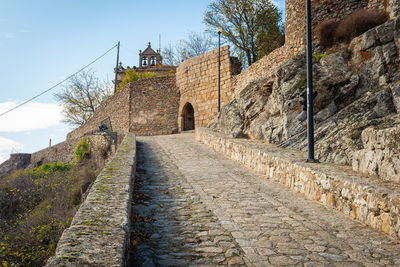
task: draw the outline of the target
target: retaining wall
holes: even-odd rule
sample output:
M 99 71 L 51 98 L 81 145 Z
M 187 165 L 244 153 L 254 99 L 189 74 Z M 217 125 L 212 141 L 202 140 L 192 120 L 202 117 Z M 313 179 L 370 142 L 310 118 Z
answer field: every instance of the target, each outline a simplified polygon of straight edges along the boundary
M 318 201 L 324 205 L 342 212 L 363 223 L 373 228 L 384 232 L 395 238 L 400 238 L 400 185 L 383 181 L 375 177 L 363 176 L 351 170 L 352 168 L 322 163 L 306 163 L 307 156 L 304 152 L 281 149 L 258 141 L 243 139 L 234 139 L 218 133 L 202 128 L 196 128 L 196 139 L 208 145 L 215 150 L 263 175 L 268 179 L 284 184 L 294 191 L 303 194 L 309 199 Z
M 38 151 L 31 154 L 31 159 L 30 164 L 27 168 L 32 168 L 45 163 L 63 162 L 68 163 L 72 163 L 74 160 L 74 152 L 77 145 L 81 138 L 74 138 L 72 139 L 68 139 L 60 143 L 44 149 Z M 114 145 L 111 139 L 107 139 L 103 136 L 97 135 L 86 135 L 85 137 L 90 139 L 90 155 L 93 160 L 97 166 L 103 166 L 106 159 L 111 154 L 115 153 Z M 124 134 L 119 133 L 117 143 L 119 144 L 124 136 Z
M 70 227 L 64 231 L 58 243 L 56 251 L 56 255 L 50 258 L 46 266 L 125 266 L 126 260 L 125 252 L 129 241 L 131 202 L 134 179 L 136 168 L 136 143 L 134 134 L 128 132 L 111 161 L 106 165 L 99 175 L 91 188 L 85 201 L 80 207 L 73 219 Z

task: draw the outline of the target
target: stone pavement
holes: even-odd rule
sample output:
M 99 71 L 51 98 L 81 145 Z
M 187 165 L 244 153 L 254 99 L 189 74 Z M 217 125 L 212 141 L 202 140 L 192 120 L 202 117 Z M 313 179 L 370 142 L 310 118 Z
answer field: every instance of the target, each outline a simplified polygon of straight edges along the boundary
M 177 135 L 146 137 L 138 137 L 138 165 L 134 196 L 132 240 L 131 266 L 213 266 L 217 265 L 270 266 L 400 266 L 400 245 L 383 234 L 375 231 L 335 211 L 327 209 L 319 204 L 292 192 L 282 185 L 270 181 L 242 166 L 217 154 L 204 145 L 194 140 L 192 132 Z

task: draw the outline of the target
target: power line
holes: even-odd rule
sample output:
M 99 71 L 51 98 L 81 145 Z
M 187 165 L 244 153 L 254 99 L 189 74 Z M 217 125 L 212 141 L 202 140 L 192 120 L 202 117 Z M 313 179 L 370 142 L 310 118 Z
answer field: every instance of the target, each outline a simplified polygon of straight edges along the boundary
M 0 114 L 0 117 L 20 107 L 37 98 L 53 89 L 66 81 L 72 77 L 85 69 L 96 62 L 107 54 L 111 51 L 116 47 L 117 47 L 117 44 L 115 45 L 100 56 L 74 73 L 75 74 L 70 75 L 66 78 L 60 82 L 46 90 L 33 97 L 14 107 Z
M 129 52 L 136 55 L 137 54 L 139 53 L 134 52 L 130 49 L 124 45 L 122 43 L 121 46 L 122 47 L 128 51 Z

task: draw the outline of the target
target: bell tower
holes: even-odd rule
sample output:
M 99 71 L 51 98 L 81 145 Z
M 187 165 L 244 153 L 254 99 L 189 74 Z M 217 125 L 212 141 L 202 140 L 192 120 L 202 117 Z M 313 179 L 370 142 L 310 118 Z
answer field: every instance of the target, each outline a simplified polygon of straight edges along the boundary
M 139 68 L 148 68 L 155 67 L 161 64 L 162 64 L 162 57 L 159 50 L 155 51 L 151 48 L 151 44 L 149 41 L 148 46 L 143 52 L 140 49 L 139 54 Z

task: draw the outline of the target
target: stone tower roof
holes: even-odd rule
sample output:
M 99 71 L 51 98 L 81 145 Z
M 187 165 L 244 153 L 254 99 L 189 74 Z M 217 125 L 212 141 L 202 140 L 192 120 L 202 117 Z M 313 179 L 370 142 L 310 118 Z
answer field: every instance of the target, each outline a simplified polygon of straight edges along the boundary
M 151 44 L 149 41 L 148 46 L 141 54 L 142 55 L 154 55 L 158 54 L 151 48 Z
M 160 54 L 160 50 L 155 51 L 151 48 L 151 44 L 149 41 L 148 46 L 143 52 L 141 51 L 139 51 L 139 68 L 146 67 L 144 68 L 153 67 L 162 64 L 162 57 Z

